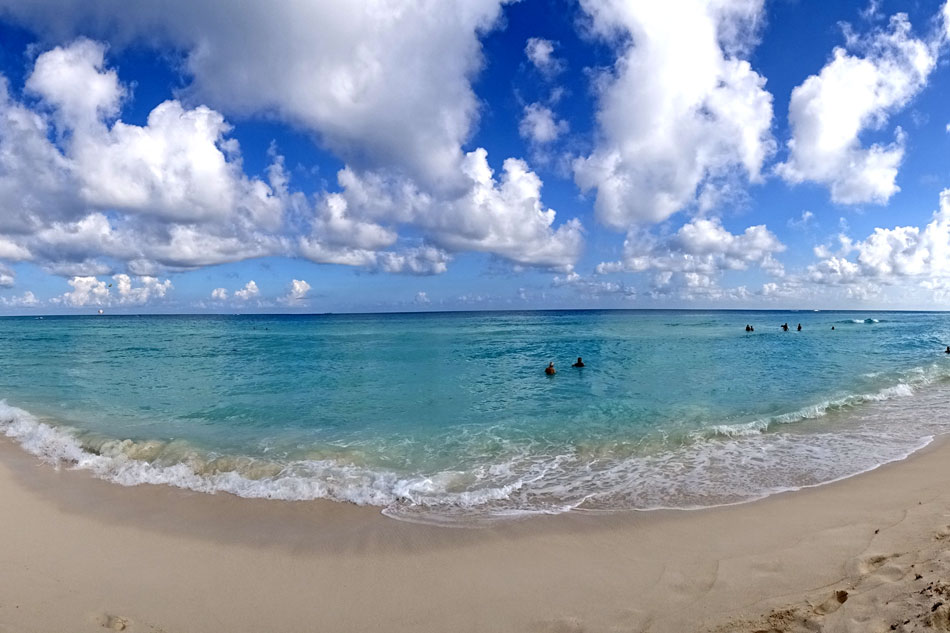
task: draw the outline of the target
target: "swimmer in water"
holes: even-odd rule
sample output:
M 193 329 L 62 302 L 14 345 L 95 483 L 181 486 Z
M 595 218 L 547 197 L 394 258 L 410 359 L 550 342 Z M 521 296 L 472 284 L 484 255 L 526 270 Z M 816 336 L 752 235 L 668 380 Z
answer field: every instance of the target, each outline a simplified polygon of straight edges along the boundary
M 572 367 L 578 368 L 582 368 L 586 366 L 583 362 L 581 357 L 577 357 L 577 362 L 572 365 Z
M 802 327 L 800 323 L 799 323 L 797 327 L 797 331 L 802 331 Z
M 783 330 L 787 332 L 789 329 L 787 322 L 781 326 Z
M 833 330 L 835 330 L 835 326 L 833 324 L 831 327 L 831 330 L 835 331 Z
M 950 346 L 947 346 L 945 353 L 948 354 L 950 354 Z
M 547 375 L 552 375 L 556 374 L 556 371 L 554 367 L 554 363 L 550 362 L 548 367 L 544 370 Z
M 745 331 L 747 332 L 751 332 L 752 331 L 751 326 L 747 324 L 745 327 Z

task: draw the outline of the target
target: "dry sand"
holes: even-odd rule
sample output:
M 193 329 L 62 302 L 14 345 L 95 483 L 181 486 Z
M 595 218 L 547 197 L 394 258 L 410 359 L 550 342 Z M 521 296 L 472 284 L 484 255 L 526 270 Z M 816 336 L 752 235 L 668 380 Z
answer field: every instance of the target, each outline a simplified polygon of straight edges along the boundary
M 40 463 L 5 440 L 0 442 L 0 632 L 100 632 L 111 629 L 138 632 L 442 632 L 717 631 L 885 631 L 950 630 L 950 443 L 941 442 L 904 461 L 840 482 L 738 506 L 699 511 L 569 515 L 530 519 L 482 529 L 452 529 L 402 523 L 380 516 L 376 510 L 329 503 L 289 503 L 206 495 L 165 487 L 126 488 Z

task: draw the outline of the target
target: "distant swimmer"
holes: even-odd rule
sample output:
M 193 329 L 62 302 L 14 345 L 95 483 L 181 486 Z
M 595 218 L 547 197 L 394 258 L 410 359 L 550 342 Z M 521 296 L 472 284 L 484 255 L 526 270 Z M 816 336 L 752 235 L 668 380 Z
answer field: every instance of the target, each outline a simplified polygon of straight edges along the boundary
M 752 330 L 752 329 L 751 325 L 747 324 L 745 327 L 745 331 L 747 332 L 751 332 Z
M 950 346 L 947 346 L 945 353 L 948 354 L 950 354 Z
M 581 357 L 577 357 L 577 362 L 572 365 L 572 367 L 578 368 L 582 368 L 586 366 L 583 362 Z
M 835 331 L 833 330 L 835 330 L 835 326 L 833 324 L 831 327 L 831 330 Z
M 749 327 L 750 327 L 749 331 L 752 332 L 754 332 L 754 327 L 750 325 Z
M 789 329 L 787 322 L 781 326 L 783 330 L 787 332 Z
M 550 362 L 548 367 L 544 370 L 547 375 L 552 375 L 556 374 L 556 371 L 554 367 L 554 363 Z
M 799 323 L 797 327 L 797 331 L 802 331 L 802 325 Z

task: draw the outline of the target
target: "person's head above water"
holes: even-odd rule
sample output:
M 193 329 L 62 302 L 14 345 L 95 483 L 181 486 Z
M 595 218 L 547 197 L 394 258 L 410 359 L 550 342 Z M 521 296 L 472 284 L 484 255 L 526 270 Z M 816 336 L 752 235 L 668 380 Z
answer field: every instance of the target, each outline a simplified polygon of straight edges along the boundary
M 547 367 L 546 366 L 545 372 L 546 374 L 551 375 L 555 374 L 556 372 L 553 361 L 552 363 L 551 361 Z
M 583 367 L 585 366 L 583 362 L 581 357 L 579 357 L 578 356 L 577 361 L 573 366 L 574 367 Z

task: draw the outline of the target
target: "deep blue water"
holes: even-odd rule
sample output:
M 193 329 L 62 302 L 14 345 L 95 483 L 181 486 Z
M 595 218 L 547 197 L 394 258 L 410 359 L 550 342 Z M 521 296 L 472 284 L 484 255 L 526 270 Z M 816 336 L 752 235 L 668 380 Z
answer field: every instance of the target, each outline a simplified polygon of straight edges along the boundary
M 569 509 L 691 507 L 734 502 L 849 475 L 906 455 L 945 429 L 942 405 L 950 375 L 950 315 L 941 313 L 664 311 L 565 311 L 291 316 L 98 316 L 0 319 L 0 394 L 0 428 L 37 454 L 74 463 L 120 483 L 170 483 L 200 490 L 289 499 L 330 498 L 382 506 L 389 515 L 422 520 L 450 521 Z M 542 371 L 553 360 L 559 373 L 549 378 Z M 585 359 L 583 370 L 570 367 L 578 355 Z

